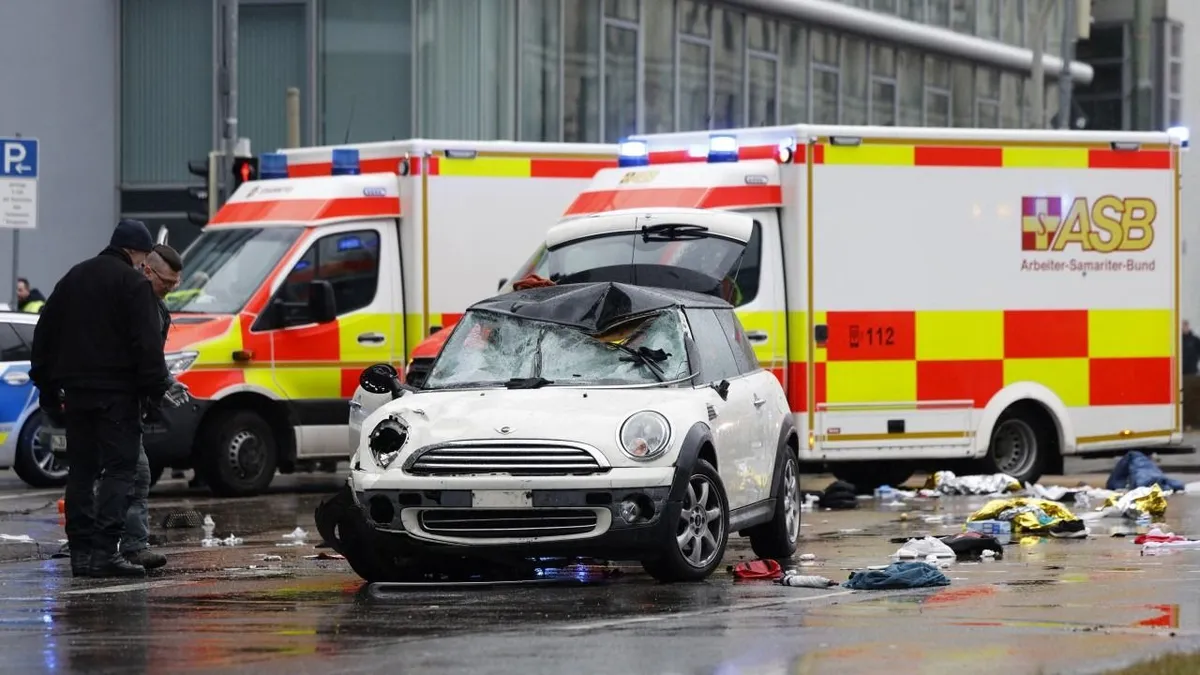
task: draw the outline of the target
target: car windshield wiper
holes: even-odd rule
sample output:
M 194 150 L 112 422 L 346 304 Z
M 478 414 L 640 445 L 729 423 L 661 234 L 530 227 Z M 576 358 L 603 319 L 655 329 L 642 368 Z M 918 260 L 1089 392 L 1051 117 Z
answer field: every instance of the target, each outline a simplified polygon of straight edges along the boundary
M 429 386 L 427 382 L 424 389 L 429 390 L 462 389 L 464 388 L 493 387 L 500 386 L 506 383 L 499 381 L 469 381 L 467 382 L 453 382 L 441 385 Z
M 643 242 L 665 242 L 702 239 L 707 237 L 708 228 L 701 225 L 677 223 L 668 223 L 641 227 L 641 234 Z
M 534 389 L 543 387 L 554 383 L 550 380 L 539 376 L 538 377 L 522 378 L 512 378 L 505 383 L 506 388 L 511 389 Z
M 647 367 L 659 382 L 665 381 L 663 369 L 659 362 L 665 361 L 670 355 L 661 349 L 651 349 L 644 346 L 634 349 L 624 344 L 616 343 L 609 343 L 628 355 L 620 359 L 621 361 L 638 363 Z

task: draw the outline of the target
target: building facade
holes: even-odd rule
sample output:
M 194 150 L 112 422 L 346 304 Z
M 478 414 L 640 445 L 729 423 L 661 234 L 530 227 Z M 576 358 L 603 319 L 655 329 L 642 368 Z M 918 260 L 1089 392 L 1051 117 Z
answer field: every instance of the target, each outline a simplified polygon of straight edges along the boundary
M 286 90 L 301 90 L 301 144 L 328 144 L 410 137 L 614 142 L 627 134 L 805 122 L 859 124 L 1019 128 L 1030 125 L 1031 64 L 1037 0 L 392 0 L 241 0 L 238 36 L 239 130 L 257 154 L 286 145 Z M 22 237 L 20 274 L 45 273 L 35 284 L 50 285 L 72 261 L 101 245 L 117 213 L 170 227 L 173 243 L 184 244 L 199 232 L 185 216 L 199 207 L 186 188 L 198 184 L 186 167 L 219 145 L 217 58 L 221 37 L 217 0 L 11 0 L 0 4 L 0 24 L 29 26 L 15 42 L 33 55 L 48 49 L 44 35 L 73 30 L 20 73 L 0 72 L 0 91 L 12 84 L 32 92 L 27 105 L 0 106 L 0 126 L 42 138 L 48 163 L 60 164 L 52 147 L 86 155 L 85 168 L 63 156 L 63 176 L 43 179 L 43 229 Z M 1096 0 L 1093 38 L 1078 45 L 1081 62 L 1069 64 L 1080 110 L 1093 128 L 1129 128 L 1131 0 Z M 1155 6 L 1160 101 L 1156 123 L 1187 122 L 1185 54 L 1180 13 L 1200 11 L 1195 0 L 1147 0 Z M 1056 0 L 1045 27 L 1046 121 L 1057 113 L 1065 2 Z M 6 237 L 0 232 L 0 260 L 7 260 Z

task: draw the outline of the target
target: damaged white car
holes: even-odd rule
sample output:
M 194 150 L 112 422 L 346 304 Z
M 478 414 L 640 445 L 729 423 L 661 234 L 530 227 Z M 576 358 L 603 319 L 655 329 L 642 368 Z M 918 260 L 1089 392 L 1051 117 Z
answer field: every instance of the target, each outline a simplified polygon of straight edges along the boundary
M 501 558 L 572 557 L 639 561 L 660 581 L 702 580 L 720 565 L 731 532 L 748 536 L 756 555 L 781 559 L 794 553 L 800 525 L 797 437 L 784 393 L 775 375 L 761 368 L 730 304 L 709 295 L 612 283 L 580 283 L 516 291 L 475 304 L 456 326 L 420 389 L 405 387 L 392 367 L 384 363 L 363 371 L 360 396 L 386 397 L 389 401 L 356 421 L 361 430 L 347 488 L 318 509 L 317 520 L 323 535 L 367 581 L 400 580 L 410 562 L 444 556 Z

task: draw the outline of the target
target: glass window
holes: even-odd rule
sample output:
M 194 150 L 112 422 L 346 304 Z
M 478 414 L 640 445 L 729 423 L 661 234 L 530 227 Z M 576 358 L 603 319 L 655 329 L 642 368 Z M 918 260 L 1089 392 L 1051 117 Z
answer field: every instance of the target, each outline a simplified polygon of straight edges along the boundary
M 999 39 L 1000 29 L 999 0 L 974 0 L 976 16 L 976 28 L 979 36 L 991 39 Z
M 1176 23 L 1170 23 L 1170 42 L 1169 53 L 1172 58 L 1182 58 L 1182 38 L 1183 28 L 1182 24 Z
M 882 77 L 890 79 L 896 79 L 896 50 L 890 47 L 879 45 L 873 45 L 871 48 L 871 75 L 874 77 Z
M 747 25 L 747 36 L 749 49 L 769 53 L 776 53 L 778 48 L 777 25 L 775 21 L 752 14 L 746 17 Z
M 284 325 L 300 325 L 311 322 L 306 305 L 308 299 L 310 281 L 325 280 L 333 286 L 337 315 L 345 315 L 369 306 L 375 298 L 379 271 L 379 235 L 374 229 L 328 235 L 317 240 L 291 270 L 276 293 L 276 297 L 289 304 L 284 309 Z
M 644 124 L 646 133 L 670 132 L 675 130 L 675 90 L 674 57 L 675 43 L 674 22 L 675 12 L 671 2 L 647 2 L 644 8 L 645 13 L 643 26 L 645 59 L 644 70 Z
M 240 311 L 268 274 L 280 261 L 301 234 L 302 227 L 272 227 L 268 228 L 229 228 L 205 229 L 187 250 L 179 288 L 166 296 L 165 301 L 171 312 L 232 314 Z
M 704 0 L 679 0 L 679 27 L 681 33 L 701 37 L 709 37 L 711 33 L 713 7 L 711 3 Z M 663 0 L 652 0 L 656 2 L 663 2 Z
M 782 69 L 780 74 L 781 124 L 793 124 L 808 122 L 808 65 L 807 32 L 802 26 L 785 22 L 781 27 L 782 57 Z
M 360 142 L 412 137 L 412 86 L 413 43 L 412 4 L 410 0 L 352 0 L 348 2 L 322 2 L 320 68 L 321 142 L 327 143 Z M 551 4 L 543 0 L 526 0 L 527 5 Z M 303 93 L 303 84 L 294 83 Z M 557 46 L 553 62 L 557 65 Z M 259 148 L 263 147 L 258 139 L 254 139 Z M 534 26 L 527 22 L 527 31 Z
M 971 34 L 975 34 L 976 23 L 975 19 L 976 11 L 976 4 L 977 0 L 953 0 L 951 11 L 951 28 L 958 32 L 962 32 Z
M 1018 46 L 1024 45 L 1023 24 L 1023 12 L 1024 4 L 1023 0 L 1000 0 L 1000 39 L 1006 43 Z
M 924 23 L 926 19 L 925 6 L 925 0 L 901 0 L 900 5 L 900 12 L 902 17 L 911 21 Z
M 735 287 L 723 293 L 723 297 L 733 305 L 740 306 L 750 303 L 756 298 L 760 287 L 762 248 L 762 227 L 757 221 L 753 227 L 751 237 L 747 243 L 744 251 L 736 269 L 733 280 Z
M 950 0 L 927 0 L 927 7 L 928 16 L 927 20 L 930 24 L 941 27 L 950 27 Z
M 0 362 L 6 362 L 27 361 L 31 359 L 30 348 L 7 322 L 0 325 Z
M 744 46 L 743 34 L 744 30 L 744 14 L 730 8 L 718 8 L 714 15 L 718 34 L 714 37 L 714 74 L 713 117 L 712 128 L 733 128 L 743 126 L 743 97 L 744 75 L 743 68 Z
M 238 135 L 252 139 L 256 147 L 272 149 L 286 147 L 286 88 L 293 86 L 300 87 L 302 91 L 308 80 L 307 20 L 305 6 L 295 4 L 244 4 L 239 8 L 238 31 Z M 344 124 L 335 134 L 343 138 L 348 127 Z M 399 91 L 408 91 L 402 79 Z M 302 143 L 305 135 L 301 124 Z M 366 137 L 375 140 L 379 137 Z
M 985 99 L 994 101 L 1000 99 L 1001 80 L 999 71 L 990 68 L 978 67 L 976 70 L 976 96 L 981 99 Z
M 736 377 L 740 374 L 732 349 L 719 320 L 713 310 L 697 309 L 688 309 L 686 313 L 695 343 L 701 372 L 697 384 L 709 384 Z
M 520 106 L 521 116 L 519 131 L 521 140 L 538 141 L 558 141 L 560 137 L 559 90 L 559 46 L 560 20 L 558 0 L 522 0 L 520 11 L 521 19 L 521 91 Z
M 1021 108 L 1022 80 L 1020 76 L 1006 72 L 1002 73 L 1000 85 L 1001 92 L 1000 101 L 1001 105 L 1000 116 L 1000 125 L 1005 128 L 1021 128 Z
M 1168 89 L 1171 94 L 1179 94 L 1182 90 L 1182 63 L 1178 61 L 1172 61 L 1169 65 L 1169 70 Z
M 855 125 L 867 123 L 868 117 L 867 105 L 868 91 L 868 50 L 866 41 L 853 38 L 845 38 L 845 57 L 843 68 L 841 123 Z
M 639 13 L 638 0 L 605 0 L 605 16 L 616 19 L 628 21 L 636 23 L 639 19 L 638 13 Z
M 760 370 L 758 359 L 750 342 L 733 310 L 714 310 L 733 353 L 736 366 L 741 374 L 748 374 Z
M 599 58 L 600 16 L 598 0 L 563 0 L 564 20 L 563 127 L 564 140 L 568 142 L 598 142 L 600 138 L 599 118 L 600 102 L 600 62 Z
M 605 28 L 605 67 L 604 71 L 605 95 L 605 142 L 615 143 L 626 136 L 636 133 L 637 85 L 637 31 L 608 24 Z
M 892 81 L 872 79 L 871 92 L 872 99 L 870 124 L 885 126 L 895 126 L 897 122 L 896 116 L 897 98 L 897 91 L 896 84 Z
M 34 324 L 20 323 L 10 324 L 27 347 L 31 348 L 34 340 L 35 329 L 36 325 Z
M 899 89 L 900 93 L 899 106 L 899 118 L 898 123 L 903 126 L 921 126 L 923 122 L 923 86 L 922 67 L 923 59 L 919 54 L 905 50 L 899 50 L 898 55 Z
M 981 100 L 977 102 L 978 128 L 1000 128 L 1000 111 L 998 103 L 994 101 L 986 101 Z
M 778 123 L 776 115 L 777 103 L 777 89 L 776 84 L 777 64 L 775 60 L 751 55 L 749 59 L 749 73 L 748 90 L 750 119 L 748 121 L 748 126 L 772 126 Z
M 928 127 L 949 127 L 951 119 L 951 102 L 949 92 L 927 88 L 925 92 L 925 122 Z
M 812 57 L 813 63 L 834 67 L 840 66 L 841 61 L 839 36 L 819 31 L 811 30 Z
M 926 56 L 925 59 L 925 86 L 949 91 L 951 83 L 949 63 L 944 59 Z
M 1182 124 L 1182 103 L 1180 99 L 1176 98 L 1171 98 L 1168 105 L 1168 115 L 1167 126 L 1174 126 Z
M 838 103 L 839 73 L 821 68 L 813 71 L 813 105 L 812 122 L 816 124 L 838 124 Z
M 684 131 L 709 129 L 710 71 L 710 50 L 707 45 L 682 39 L 679 44 L 680 58 L 679 97 L 679 130 Z
M 952 87 L 951 87 L 953 114 L 953 127 L 975 127 L 974 111 L 975 95 L 973 67 L 969 64 L 961 63 L 954 63 L 951 70 Z
M 884 13 L 893 14 L 897 13 L 897 0 L 872 0 L 872 8 L 876 11 Z

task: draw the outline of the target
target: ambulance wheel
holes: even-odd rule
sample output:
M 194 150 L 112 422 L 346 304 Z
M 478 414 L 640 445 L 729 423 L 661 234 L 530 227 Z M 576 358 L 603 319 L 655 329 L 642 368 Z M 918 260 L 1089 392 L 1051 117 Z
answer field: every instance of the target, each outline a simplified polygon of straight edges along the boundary
M 900 463 L 878 462 L 855 462 L 841 465 L 835 465 L 832 469 L 832 473 L 837 479 L 854 485 L 857 494 L 864 495 L 873 494 L 876 489 L 883 486 L 900 487 L 913 476 L 914 470 L 910 466 Z
M 261 416 L 250 410 L 229 410 L 216 415 L 205 424 L 201 437 L 202 465 L 205 479 L 216 495 L 223 496 L 250 496 L 259 494 L 267 488 L 275 476 L 278 459 L 278 446 L 270 426 Z
M 36 410 L 27 419 L 21 430 L 17 440 L 13 468 L 15 472 L 25 483 L 36 488 L 59 487 L 65 485 L 68 471 L 66 462 L 58 457 L 38 439 L 38 432 L 41 427 L 42 413 Z
M 1028 405 L 1019 404 L 1010 407 L 998 419 L 992 433 L 987 456 L 982 460 L 984 474 L 1004 473 L 1023 483 L 1037 481 L 1043 474 L 1051 447 L 1050 435 L 1053 424 L 1036 404 Z

